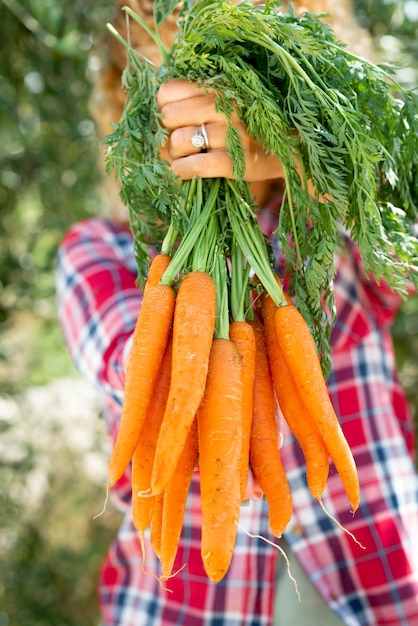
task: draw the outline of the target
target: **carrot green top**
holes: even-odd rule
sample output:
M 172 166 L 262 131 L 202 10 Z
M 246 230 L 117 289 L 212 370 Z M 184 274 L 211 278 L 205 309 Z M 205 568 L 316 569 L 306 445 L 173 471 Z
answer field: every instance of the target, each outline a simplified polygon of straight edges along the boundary
M 128 16 L 143 25 L 159 46 L 165 62 L 158 69 L 132 49 L 113 28 L 114 34 L 128 50 L 128 63 L 123 79 L 128 94 L 123 115 L 109 138 L 108 169 L 114 169 L 122 187 L 122 198 L 128 206 L 140 278 L 147 273 L 149 243 L 168 248 L 180 247 L 189 250 L 175 270 L 188 271 L 200 256 L 192 253 L 195 248 L 207 249 L 206 234 L 213 237 L 213 228 L 190 229 L 191 207 L 201 204 L 202 221 L 207 219 L 208 198 L 217 216 L 220 234 L 214 250 L 221 245 L 226 259 L 237 245 L 250 267 L 240 274 L 244 285 L 252 270 L 278 305 L 285 303 L 272 275 L 268 247 L 256 228 L 256 211 L 247 184 L 243 182 L 244 160 L 238 133 L 230 123 L 226 146 L 233 162 L 236 181 L 203 181 L 202 186 L 191 182 L 178 184 L 168 163 L 161 160 L 159 149 L 167 134 L 161 123 L 155 97 L 160 84 L 169 78 L 184 77 L 215 90 L 217 107 L 229 121 L 234 108 L 250 134 L 280 159 L 283 165 L 285 190 L 277 233 L 286 261 L 290 293 L 308 323 L 327 370 L 329 327 L 333 317 L 334 255 L 338 248 L 341 229 L 349 233 L 358 246 L 366 270 L 378 281 L 384 277 L 391 287 L 405 295 L 409 279 L 417 283 L 418 242 L 413 229 L 417 218 L 418 160 L 418 96 L 399 85 L 390 71 L 351 53 L 337 40 L 331 26 L 309 12 L 300 16 L 283 12 L 277 2 L 254 6 L 249 3 L 234 4 L 215 0 L 185 3 L 180 14 L 178 35 L 170 50 L 165 50 L 158 35 L 159 26 L 178 4 L 172 0 L 154 1 L 155 32 L 127 7 Z M 242 309 L 244 290 L 235 282 L 233 292 L 237 308 Z M 308 180 L 317 193 L 308 194 Z M 192 231 L 195 240 L 183 242 Z

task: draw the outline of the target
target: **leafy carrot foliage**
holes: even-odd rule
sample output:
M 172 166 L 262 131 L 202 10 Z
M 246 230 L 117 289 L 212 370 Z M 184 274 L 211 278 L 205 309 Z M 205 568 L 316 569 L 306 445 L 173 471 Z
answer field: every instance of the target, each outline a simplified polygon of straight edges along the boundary
M 318 16 L 308 13 L 299 16 L 281 11 L 280 3 L 253 6 L 246 3 L 235 5 L 219 0 L 203 0 L 192 5 L 185 4 L 178 18 L 178 35 L 170 50 L 162 50 L 164 62 L 160 69 L 150 66 L 116 34 L 128 49 L 129 62 L 125 74 L 127 101 L 125 111 L 109 140 L 109 170 L 115 168 L 122 185 L 122 196 L 130 208 L 140 273 L 144 271 L 147 251 L 143 241 L 157 240 L 173 218 L 181 235 L 185 224 L 181 220 L 187 201 L 183 185 L 176 184 L 168 166 L 159 156 L 158 149 L 165 136 L 155 104 L 155 94 L 161 82 L 169 78 L 182 76 L 214 89 L 217 96 L 217 106 L 229 120 L 234 106 L 250 134 L 281 159 L 284 169 L 285 195 L 276 234 L 285 257 L 291 292 L 313 335 L 326 373 L 329 366 L 329 331 L 334 309 L 332 284 L 335 272 L 334 255 L 338 248 L 341 231 L 348 231 L 358 246 L 366 269 L 379 281 L 384 278 L 396 290 L 405 295 L 408 280 L 417 281 L 418 245 L 413 226 L 417 216 L 417 181 L 418 97 L 399 86 L 390 70 L 354 55 L 336 38 L 332 28 Z M 251 219 L 257 210 L 242 179 L 244 168 L 242 149 L 236 132 L 230 124 L 227 146 L 237 176 L 229 199 L 245 221 Z M 156 31 L 152 34 L 159 46 L 158 25 L 172 10 L 172 3 L 158 0 L 155 4 Z M 263 275 L 259 277 L 268 292 L 271 279 L 269 256 L 262 252 Z M 273 288 L 272 297 L 278 302 L 281 296 Z M 257 232 L 252 238 L 257 248 L 260 240 Z M 131 18 L 141 22 L 140 18 L 127 9 Z M 298 159 L 301 164 L 302 174 L 294 167 Z M 308 182 L 314 187 L 315 193 L 308 193 Z

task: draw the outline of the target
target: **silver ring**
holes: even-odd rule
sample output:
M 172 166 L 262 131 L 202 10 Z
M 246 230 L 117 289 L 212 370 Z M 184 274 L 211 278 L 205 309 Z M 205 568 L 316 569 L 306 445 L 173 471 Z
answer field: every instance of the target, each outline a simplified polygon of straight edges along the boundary
M 204 149 L 205 151 L 209 150 L 209 142 L 207 133 L 206 128 L 204 124 L 203 123 L 200 127 L 200 130 L 204 140 Z
M 209 145 L 207 132 L 204 123 L 196 128 L 195 132 L 191 139 L 191 142 L 194 148 L 200 149 L 202 151 L 206 151 L 209 149 Z

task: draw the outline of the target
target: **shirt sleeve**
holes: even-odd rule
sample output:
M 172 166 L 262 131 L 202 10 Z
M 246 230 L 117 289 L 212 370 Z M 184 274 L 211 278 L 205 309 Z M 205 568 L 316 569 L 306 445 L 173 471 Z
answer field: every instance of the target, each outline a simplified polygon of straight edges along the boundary
M 130 232 L 107 220 L 92 219 L 80 222 L 71 228 L 61 243 L 57 261 L 57 286 L 58 314 L 65 341 L 74 362 L 81 374 L 100 391 L 112 413 L 118 414 L 122 405 L 124 378 L 124 363 L 142 299 L 142 293 L 136 285 L 136 267 L 133 252 L 133 241 Z M 110 428 L 112 438 L 116 435 L 117 424 L 112 424 Z

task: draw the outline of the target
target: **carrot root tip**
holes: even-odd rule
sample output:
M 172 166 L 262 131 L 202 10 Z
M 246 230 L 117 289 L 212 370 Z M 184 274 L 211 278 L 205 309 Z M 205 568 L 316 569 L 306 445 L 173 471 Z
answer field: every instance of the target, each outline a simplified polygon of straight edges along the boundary
M 112 483 L 108 483 L 106 488 L 106 492 L 104 501 L 103 506 L 100 512 L 96 514 L 93 518 L 93 520 L 95 520 L 100 517 L 104 514 L 107 507 L 107 503 L 108 503 L 110 488 L 112 487 Z
M 180 568 L 173 573 L 172 573 L 168 575 L 162 575 L 160 579 L 160 581 L 165 581 L 175 577 L 176 576 L 186 567 L 186 563 L 184 563 Z
M 273 547 L 279 551 L 285 560 L 288 574 L 289 578 L 293 583 L 298 600 L 300 603 L 301 598 L 297 582 L 291 572 L 289 560 L 284 550 L 277 544 L 272 541 L 261 535 L 255 534 L 250 533 L 246 528 L 237 522 L 236 523 L 237 527 L 247 534 L 248 537 L 261 540 L 265 542 Z
M 318 497 L 317 499 L 322 509 L 327 516 L 344 532 L 351 537 L 358 546 L 365 550 L 366 550 L 366 548 L 355 536 L 355 535 L 342 525 L 326 508 L 323 502 L 321 497 Z
M 145 567 L 145 559 L 146 561 L 145 553 L 146 553 L 145 549 L 145 545 L 144 532 L 139 532 L 139 539 L 141 547 L 142 557 L 142 570 L 143 574 L 147 576 L 151 576 L 156 579 L 159 583 L 162 590 L 172 593 L 172 590 L 166 588 L 163 584 L 164 577 L 158 575 L 152 572 L 147 571 Z

